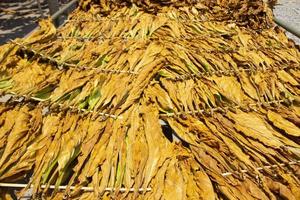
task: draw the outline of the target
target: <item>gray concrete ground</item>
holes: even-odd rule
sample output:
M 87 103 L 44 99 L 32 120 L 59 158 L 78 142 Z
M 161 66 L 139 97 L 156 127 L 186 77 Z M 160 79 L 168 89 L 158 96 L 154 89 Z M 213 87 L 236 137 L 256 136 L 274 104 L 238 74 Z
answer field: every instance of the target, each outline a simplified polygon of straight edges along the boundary
M 283 20 L 293 24 L 295 26 L 299 29 L 300 29 L 300 0 L 279 0 L 276 6 L 275 5 L 274 13 L 276 17 Z M 299 45 L 300 45 L 300 38 L 297 37 L 289 33 L 286 34 L 292 39 Z
M 47 0 L 5 0 L 0 0 L 0 45 L 6 42 L 10 39 L 13 39 L 19 37 L 23 37 L 31 31 L 38 25 L 38 21 L 42 18 L 49 16 L 49 11 L 48 7 Z M 60 5 L 61 7 L 70 0 L 59 0 Z M 39 1 L 41 6 L 41 11 L 38 5 L 37 1 Z
M 37 26 L 37 23 L 41 16 L 42 15 L 46 16 L 48 12 L 47 5 L 45 0 L 40 0 L 41 4 L 42 12 L 38 9 L 38 5 L 36 0 L 0 0 L 0 44 L 6 43 L 9 39 L 13 39 L 19 37 L 23 37 L 33 29 Z

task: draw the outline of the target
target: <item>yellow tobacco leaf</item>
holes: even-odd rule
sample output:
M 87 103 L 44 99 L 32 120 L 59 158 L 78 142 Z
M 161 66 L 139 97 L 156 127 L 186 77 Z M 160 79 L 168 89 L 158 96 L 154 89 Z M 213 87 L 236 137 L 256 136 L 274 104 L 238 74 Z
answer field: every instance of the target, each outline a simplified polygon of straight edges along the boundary
M 164 186 L 163 198 L 166 199 L 182 200 L 185 199 L 184 195 L 184 190 L 183 192 L 184 186 L 184 181 L 182 175 L 182 174 L 176 163 L 176 160 L 172 160 L 166 172 Z
M 145 135 L 148 146 L 148 157 L 147 162 L 145 167 L 143 188 L 146 188 L 155 174 L 156 174 L 158 169 L 168 157 L 170 152 L 168 143 L 166 143 L 165 138 L 162 131 L 161 126 L 159 123 L 158 109 L 153 106 L 149 106 L 144 108 L 143 113 L 144 113 L 143 118 L 145 125 Z
M 300 136 L 300 130 L 296 125 L 289 121 L 283 118 L 281 115 L 270 110 L 268 112 L 268 117 L 270 121 L 272 121 L 275 126 L 283 130 L 288 134 L 293 136 L 298 137 Z
M 49 20 L 42 20 L 39 22 L 40 28 L 32 34 L 27 38 L 25 39 L 25 43 L 30 44 L 32 44 L 38 42 L 42 43 L 50 39 L 56 34 L 56 29 L 54 25 L 51 21 L 51 19 L 47 19 Z
M 247 94 L 252 98 L 256 100 L 258 100 L 259 99 L 256 88 L 254 86 L 251 80 L 247 75 L 245 71 L 241 72 L 241 76 L 239 78 L 242 88 L 246 93 Z
M 254 113 L 249 113 L 239 112 L 235 114 L 236 113 L 229 112 L 228 115 L 233 120 L 235 121 L 235 125 L 236 129 L 242 132 L 248 136 L 249 137 L 257 140 L 266 145 L 274 148 L 278 148 L 283 145 L 281 141 L 275 136 L 275 132 L 271 129 L 263 119 Z
M 221 77 L 213 76 L 212 79 L 217 85 L 221 94 L 230 100 L 238 104 L 240 104 L 245 100 L 245 96 L 241 88 L 241 86 L 240 84 L 235 77 L 231 77 L 223 76 Z
M 294 86 L 298 86 L 299 84 L 290 74 L 283 70 L 281 70 L 277 72 L 277 74 L 279 78 L 280 79 L 285 82 L 292 84 Z

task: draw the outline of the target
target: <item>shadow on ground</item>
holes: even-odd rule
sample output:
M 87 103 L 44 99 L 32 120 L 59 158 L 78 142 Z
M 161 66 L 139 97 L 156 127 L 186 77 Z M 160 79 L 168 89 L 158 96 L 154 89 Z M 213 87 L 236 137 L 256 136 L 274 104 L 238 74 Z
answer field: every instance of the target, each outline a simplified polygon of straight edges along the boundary
M 42 12 L 39 11 L 38 5 L 36 0 L 0 0 L 0 44 L 6 43 L 9 39 L 13 39 L 19 37 L 23 37 L 31 31 L 38 25 L 38 21 L 41 17 L 45 17 L 48 13 L 47 4 L 44 0 L 40 0 L 41 4 Z

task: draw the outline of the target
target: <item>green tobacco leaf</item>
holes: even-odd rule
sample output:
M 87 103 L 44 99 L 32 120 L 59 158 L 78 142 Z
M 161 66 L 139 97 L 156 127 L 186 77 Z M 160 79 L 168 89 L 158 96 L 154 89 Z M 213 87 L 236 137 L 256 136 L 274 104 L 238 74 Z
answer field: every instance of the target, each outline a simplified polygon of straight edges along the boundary
M 42 176 L 42 183 L 44 184 L 48 181 L 50 174 L 53 170 L 56 165 L 57 165 L 58 159 L 57 157 L 45 171 Z
M 86 99 L 81 101 L 78 106 L 79 109 L 86 109 L 86 107 L 88 104 L 88 98 L 86 98 Z
M 46 87 L 36 93 L 36 94 L 31 98 L 39 101 L 43 101 L 48 100 L 51 95 L 52 91 L 54 90 L 55 86 L 51 85 L 50 85 Z
M 103 54 L 105 55 L 100 56 L 96 61 L 94 65 L 96 67 L 103 65 L 103 64 L 108 62 L 106 58 L 107 54 Z
M 13 81 L 10 79 L 7 78 L 0 81 L 0 89 L 8 89 L 13 87 Z
M 97 88 L 95 88 L 92 92 L 90 96 L 88 98 L 88 102 L 89 108 L 90 110 L 94 108 L 94 107 L 100 99 L 101 97 L 101 93 L 99 89 Z
M 80 153 L 80 147 L 82 146 L 78 145 L 73 149 L 72 154 L 72 155 L 65 165 L 65 166 L 61 171 L 60 169 L 58 180 L 57 178 L 56 185 L 55 183 L 56 188 L 66 181 L 69 177 L 71 173 L 72 175 L 72 170 L 69 169 L 69 168 L 71 164 L 77 157 Z
M 82 89 L 80 86 L 79 88 L 77 88 L 65 94 L 56 101 L 60 102 L 67 101 L 69 100 L 70 101 L 75 98 L 79 93 L 80 95 L 80 93 Z

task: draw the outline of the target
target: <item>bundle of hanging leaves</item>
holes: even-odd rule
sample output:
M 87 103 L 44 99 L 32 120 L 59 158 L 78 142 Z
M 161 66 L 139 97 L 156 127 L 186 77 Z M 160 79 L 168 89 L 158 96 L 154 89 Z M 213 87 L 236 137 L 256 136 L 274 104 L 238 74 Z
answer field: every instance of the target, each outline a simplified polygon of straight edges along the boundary
M 300 199 L 300 68 L 300 55 L 298 47 L 288 39 L 282 30 L 273 24 L 271 12 L 262 0 L 226 1 L 164 1 L 152 0 L 116 1 L 81 1 L 80 6 L 69 18 L 64 26 L 56 30 L 50 21 L 42 21 L 40 29 L 27 38 L 14 40 L 0 47 L 1 92 L 0 117 L 0 183 L 24 183 L 28 186 L 18 193 L 19 197 L 31 187 L 32 198 L 55 199 L 198 199 L 208 200 L 213 199 Z M 10 199 L 12 190 L 0 188 L 1 199 Z

